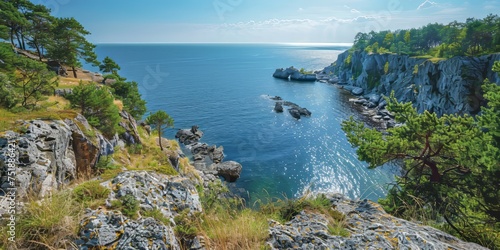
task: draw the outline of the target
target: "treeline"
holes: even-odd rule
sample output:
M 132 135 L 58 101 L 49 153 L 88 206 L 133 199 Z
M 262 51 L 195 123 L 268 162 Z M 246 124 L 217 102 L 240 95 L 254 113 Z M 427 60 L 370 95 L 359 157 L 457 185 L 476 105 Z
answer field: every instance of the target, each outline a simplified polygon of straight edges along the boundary
M 469 18 L 464 23 L 455 21 L 445 25 L 436 23 L 427 25 L 420 28 L 415 28 L 407 30 L 385 31 L 365 33 L 358 33 L 355 38 L 354 44 L 352 49 L 358 51 L 365 51 L 369 53 L 389 53 L 406 54 L 412 56 L 429 56 L 441 58 L 449 58 L 455 56 L 477 56 L 485 54 L 500 52 L 500 16 L 491 14 L 483 19 Z
M 385 210 L 399 217 L 423 222 L 453 234 L 465 240 L 475 242 L 491 249 L 500 249 L 500 87 L 486 80 L 483 85 L 484 95 L 489 105 L 482 107 L 481 113 L 474 117 L 453 114 L 440 117 L 427 111 L 421 114 L 409 103 L 398 103 L 393 93 L 389 99 L 387 109 L 394 113 L 396 121 L 402 125 L 383 132 L 368 127 L 352 118 L 342 123 L 342 129 L 346 132 L 349 142 L 357 148 L 358 158 L 370 164 L 370 168 L 375 168 L 390 162 L 401 164 L 402 173 L 392 185 L 386 198 L 379 200 Z M 500 73 L 500 60 L 494 63 L 493 71 Z
M 114 98 L 123 101 L 123 108 L 138 120 L 146 111 L 146 102 L 142 99 L 136 82 L 130 82 L 118 74 L 119 65 L 107 56 L 100 64 L 94 51 L 95 45 L 89 42 L 85 37 L 90 34 L 75 18 L 58 18 L 51 15 L 51 11 L 46 6 L 34 4 L 26 0 L 1 0 L 0 5 L 0 40 L 5 40 L 0 45 L 0 107 L 16 112 L 29 111 L 43 108 L 38 104 L 54 93 L 58 85 L 57 75 L 61 68 L 68 67 L 73 70 L 73 76 L 77 78 L 77 67 L 81 67 L 81 60 L 99 67 L 104 74 L 104 79 L 114 79 L 108 84 L 82 84 L 74 89 L 72 94 L 66 97 L 72 102 L 72 107 L 78 107 L 83 114 L 97 127 L 102 129 L 107 134 L 113 134 L 119 120 L 118 109 L 114 103 Z M 20 55 L 21 50 L 27 51 L 31 50 L 37 60 Z M 87 100 L 84 108 L 79 103 L 84 96 Z M 56 62 L 55 70 L 52 62 Z

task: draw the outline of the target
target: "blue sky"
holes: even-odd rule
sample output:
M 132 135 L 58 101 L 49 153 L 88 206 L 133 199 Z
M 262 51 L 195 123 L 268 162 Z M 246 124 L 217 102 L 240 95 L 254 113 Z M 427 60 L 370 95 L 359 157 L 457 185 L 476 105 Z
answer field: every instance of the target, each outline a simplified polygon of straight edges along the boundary
M 455 20 L 462 21 L 469 17 L 484 18 L 488 13 L 499 14 L 500 0 L 490 1 L 412 0 L 235 0 L 105 0 L 32 0 L 32 2 L 46 4 L 58 17 L 74 17 L 84 25 L 92 34 L 88 38 L 93 43 L 182 42 L 253 42 L 328 43 L 350 43 L 357 32 L 368 32 L 372 30 L 391 30 L 423 26 L 430 22 L 447 23 Z

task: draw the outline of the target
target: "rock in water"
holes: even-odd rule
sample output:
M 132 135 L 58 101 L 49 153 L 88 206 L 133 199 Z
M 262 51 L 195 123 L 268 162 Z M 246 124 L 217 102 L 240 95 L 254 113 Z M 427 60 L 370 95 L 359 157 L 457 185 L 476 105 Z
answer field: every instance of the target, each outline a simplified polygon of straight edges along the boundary
M 208 154 L 213 163 L 218 163 L 222 162 L 224 158 L 224 154 L 223 152 L 224 148 L 222 146 L 216 147 L 215 145 L 208 147 Z
M 203 135 L 203 132 L 196 127 L 198 126 L 194 126 L 190 129 L 181 129 L 177 132 L 175 136 L 179 141 L 181 143 L 186 145 L 190 145 L 195 143 L 199 141 Z
M 312 113 L 306 108 L 300 108 L 298 109 L 301 116 L 310 117 Z
M 226 181 L 231 182 L 235 182 L 240 176 L 242 170 L 242 166 L 240 163 L 232 161 L 227 161 L 216 165 L 216 170 L 218 171 L 218 175 L 224 178 Z
M 282 113 L 283 111 L 283 106 L 281 102 L 276 102 L 274 109 L 275 112 L 278 113 Z
M 300 111 L 298 111 L 300 110 L 296 108 L 292 108 L 287 110 L 289 111 L 289 112 L 291 116 L 298 120 L 300 119 L 301 115 Z

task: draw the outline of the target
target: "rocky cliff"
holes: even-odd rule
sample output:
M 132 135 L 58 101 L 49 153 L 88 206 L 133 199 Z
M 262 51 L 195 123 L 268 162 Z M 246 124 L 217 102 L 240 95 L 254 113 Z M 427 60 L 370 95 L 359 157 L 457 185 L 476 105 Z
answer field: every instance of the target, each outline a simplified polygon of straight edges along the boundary
M 402 55 L 384 54 L 369 54 L 365 52 L 352 52 L 346 51 L 338 56 L 337 61 L 323 70 L 319 75 L 322 79 L 329 78 L 332 82 L 347 85 L 350 90 L 354 90 L 359 94 L 378 94 L 388 96 L 393 90 L 399 101 L 410 102 L 414 103 L 420 113 L 427 109 L 440 115 L 447 113 L 477 113 L 484 102 L 481 91 L 481 85 L 486 78 L 500 85 L 500 77 L 491 70 L 494 62 L 500 60 L 500 54 L 495 54 L 478 57 L 456 57 L 446 60 L 434 61 Z
M 126 136 L 122 139 L 117 135 L 110 139 L 106 138 L 96 130 L 89 125 L 85 118 L 79 114 L 76 118 L 56 121 L 46 120 L 21 121 L 18 125 L 20 132 L 7 131 L 5 135 L 15 142 L 15 153 L 14 162 L 17 167 L 16 172 L 16 180 L 17 194 L 22 197 L 29 194 L 43 197 L 52 191 L 63 187 L 80 176 L 88 176 L 95 171 L 95 167 L 100 157 L 109 155 L 114 153 L 114 147 L 133 142 L 141 142 L 133 137 L 138 137 L 136 130 L 135 120 L 125 112 L 122 112 L 123 121 L 119 124 L 125 129 Z M 0 138 L 0 169 L 2 174 L 0 178 L 0 189 L 6 190 L 13 184 L 8 182 L 6 157 L 8 149 L 8 138 Z M 0 203 L 0 213 L 2 208 Z

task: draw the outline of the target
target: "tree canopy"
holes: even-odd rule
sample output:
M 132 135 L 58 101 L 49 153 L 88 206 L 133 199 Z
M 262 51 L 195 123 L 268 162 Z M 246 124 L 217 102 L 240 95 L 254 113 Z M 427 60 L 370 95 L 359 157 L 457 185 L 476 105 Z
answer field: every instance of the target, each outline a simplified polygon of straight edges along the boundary
M 426 25 L 420 28 L 415 28 L 407 30 L 386 31 L 363 33 L 359 33 L 355 36 L 353 50 L 357 50 L 378 53 L 390 53 L 407 54 L 415 56 L 425 55 L 442 58 L 449 58 L 455 56 L 476 56 L 484 54 L 500 52 L 500 16 L 491 14 L 482 19 L 469 18 L 463 23 L 455 21 L 446 25 L 435 23 Z
M 489 247 L 500 247 L 500 185 L 498 181 L 500 176 L 500 86 L 485 81 L 483 87 L 488 106 L 483 108 L 481 114 L 475 117 L 451 114 L 440 117 L 433 113 L 426 111 L 418 113 L 411 103 L 399 103 L 392 94 L 388 101 L 388 109 L 395 114 L 395 120 L 402 125 L 390 128 L 384 133 L 375 129 L 366 127 L 363 123 L 356 122 L 352 117 L 342 123 L 342 129 L 346 132 L 349 142 L 356 148 L 359 159 L 369 163 L 369 168 L 376 168 L 392 161 L 401 165 L 402 174 L 396 177 L 396 182 L 392 187 L 387 198 L 380 200 L 386 210 L 402 217 L 411 218 L 415 210 L 436 221 L 443 219 L 447 222 L 445 228 L 467 240 L 476 242 Z
M 72 107 L 80 109 L 80 111 L 88 120 L 89 124 L 99 129 L 107 136 L 111 136 L 115 134 L 120 118 L 118 107 L 114 103 L 114 99 L 112 94 L 108 87 L 94 84 L 84 84 L 80 83 L 67 98 L 70 100 Z

